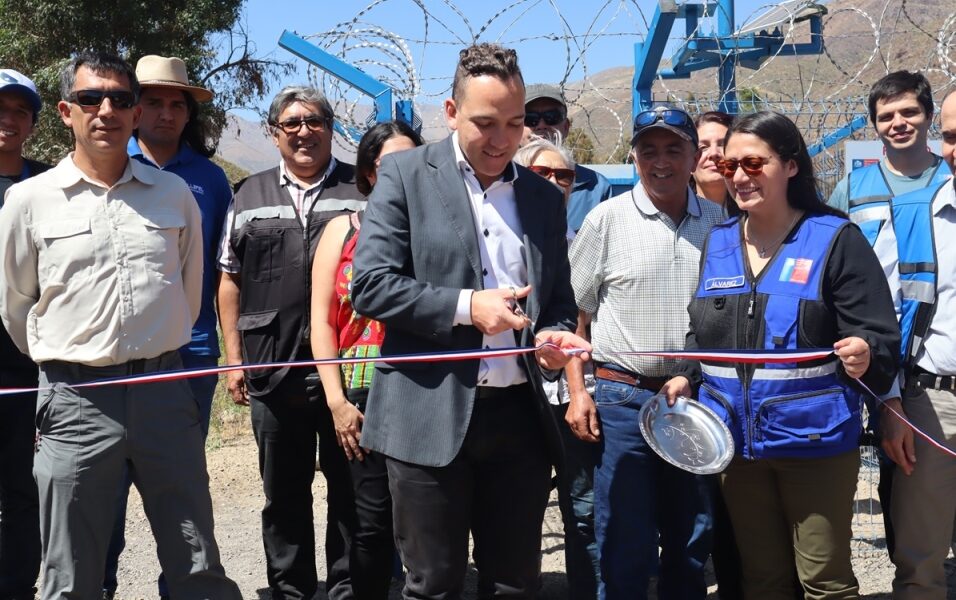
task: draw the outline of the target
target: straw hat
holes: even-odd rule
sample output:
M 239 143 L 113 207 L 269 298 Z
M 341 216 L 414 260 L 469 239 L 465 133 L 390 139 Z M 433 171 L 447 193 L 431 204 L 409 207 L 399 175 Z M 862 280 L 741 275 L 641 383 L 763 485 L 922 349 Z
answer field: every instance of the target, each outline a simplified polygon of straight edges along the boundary
M 206 102 L 212 99 L 213 95 L 211 91 L 201 87 L 189 85 L 185 63 L 178 57 L 165 57 L 154 55 L 148 55 L 142 57 L 136 64 L 136 76 L 142 88 L 155 87 L 178 89 L 188 93 L 198 102 Z

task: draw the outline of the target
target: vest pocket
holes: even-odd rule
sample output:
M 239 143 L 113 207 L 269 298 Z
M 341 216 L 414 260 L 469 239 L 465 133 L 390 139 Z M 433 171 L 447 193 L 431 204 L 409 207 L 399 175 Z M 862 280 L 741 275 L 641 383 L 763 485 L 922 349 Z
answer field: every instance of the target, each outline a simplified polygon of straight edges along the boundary
M 713 387 L 705 383 L 700 388 L 698 401 L 712 410 L 724 421 L 733 432 L 736 427 L 737 416 L 730 402 L 719 392 Z
M 241 332 L 244 357 L 244 362 L 248 364 L 267 363 L 276 361 L 276 344 L 279 332 L 278 310 L 272 310 L 252 312 L 241 314 L 237 320 L 236 329 Z M 271 374 L 271 369 L 260 369 L 247 369 L 246 374 L 252 379 Z
M 757 417 L 757 436 L 766 450 L 786 449 L 812 452 L 816 449 L 855 446 L 859 432 L 854 431 L 852 416 L 842 388 L 830 388 L 824 390 L 772 397 L 765 400 L 759 407 Z

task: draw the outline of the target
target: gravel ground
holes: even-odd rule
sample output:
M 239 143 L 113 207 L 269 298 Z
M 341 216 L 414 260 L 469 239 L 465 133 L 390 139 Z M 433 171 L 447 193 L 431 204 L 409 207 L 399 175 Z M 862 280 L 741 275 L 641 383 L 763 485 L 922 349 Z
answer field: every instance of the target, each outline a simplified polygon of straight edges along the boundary
M 256 447 L 250 435 L 240 435 L 208 452 L 208 466 L 215 511 L 217 537 L 226 571 L 238 584 L 246 599 L 268 599 L 263 552 L 261 543 L 259 513 L 263 500 L 256 464 Z M 861 585 L 861 597 L 869 599 L 889 599 L 893 569 L 881 544 L 882 523 L 875 497 L 875 475 L 864 468 L 857 499 L 857 521 L 855 525 L 854 568 Z M 127 527 L 127 548 L 121 559 L 117 599 L 158 598 L 154 582 L 158 571 L 155 548 L 139 497 L 134 490 L 131 494 Z M 541 598 L 548 600 L 566 597 L 562 535 L 556 498 L 552 496 L 544 524 L 543 587 Z M 324 534 L 324 479 L 318 474 L 314 486 L 317 539 L 321 540 Z M 947 564 L 951 591 L 949 598 L 956 600 L 956 565 Z M 474 598 L 474 572 L 464 598 Z M 390 598 L 400 598 L 399 587 L 395 583 Z M 709 598 L 716 598 L 715 586 L 711 585 Z M 317 597 L 325 598 L 321 590 Z

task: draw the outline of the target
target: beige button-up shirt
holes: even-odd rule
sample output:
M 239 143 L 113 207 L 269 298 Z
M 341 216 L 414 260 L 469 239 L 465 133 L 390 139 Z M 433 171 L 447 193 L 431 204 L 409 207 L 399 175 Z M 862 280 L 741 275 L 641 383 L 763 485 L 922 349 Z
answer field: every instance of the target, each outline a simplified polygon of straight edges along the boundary
M 0 315 L 15 344 L 36 362 L 59 360 L 95 366 L 115 365 L 142 358 L 151 358 L 187 344 L 200 308 L 203 270 L 201 216 L 195 200 L 182 178 L 130 160 L 120 180 L 109 189 L 90 179 L 75 166 L 71 154 L 49 171 L 9 188 L 0 216 L 0 256 L 3 260 L 0 287 Z

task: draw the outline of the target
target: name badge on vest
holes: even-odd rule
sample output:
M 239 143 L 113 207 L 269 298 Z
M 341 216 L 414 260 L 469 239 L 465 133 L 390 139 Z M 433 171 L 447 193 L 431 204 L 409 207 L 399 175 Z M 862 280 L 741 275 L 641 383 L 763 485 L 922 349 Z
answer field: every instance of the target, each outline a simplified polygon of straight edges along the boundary
M 745 285 L 745 278 L 743 274 L 735 277 L 724 277 L 712 278 L 705 280 L 704 286 L 706 291 L 718 289 L 729 289 L 741 287 Z
M 779 277 L 779 281 L 801 284 L 805 284 L 808 282 L 811 268 L 813 264 L 813 260 L 805 258 L 787 258 L 784 264 Z

